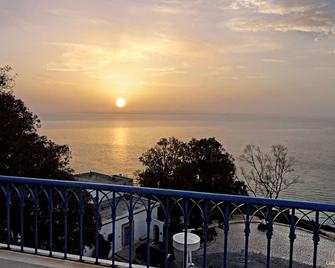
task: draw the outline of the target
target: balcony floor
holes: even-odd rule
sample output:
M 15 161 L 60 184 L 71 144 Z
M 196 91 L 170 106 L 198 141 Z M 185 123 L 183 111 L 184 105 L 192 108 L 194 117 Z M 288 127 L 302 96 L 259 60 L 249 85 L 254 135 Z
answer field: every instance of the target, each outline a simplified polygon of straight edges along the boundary
M 95 259 L 84 257 L 85 262 L 81 262 L 48 257 L 44 256 L 37 255 L 24 253 L 2 249 L 0 249 L 0 268 L 96 268 L 97 266 L 93 263 Z M 129 267 L 128 263 L 115 262 L 116 265 L 121 268 L 124 267 Z M 102 260 L 101 263 L 103 265 L 110 266 L 112 262 Z M 137 265 L 133 265 L 134 268 L 143 268 L 143 266 Z M 39 250 L 39 254 L 43 254 L 43 250 Z M 56 252 L 55 256 L 59 255 Z M 63 256 L 61 253 L 59 257 Z M 71 255 L 68 256 L 71 258 Z M 73 258 L 74 260 L 77 258 Z M 12 247 L 15 248 L 15 246 Z

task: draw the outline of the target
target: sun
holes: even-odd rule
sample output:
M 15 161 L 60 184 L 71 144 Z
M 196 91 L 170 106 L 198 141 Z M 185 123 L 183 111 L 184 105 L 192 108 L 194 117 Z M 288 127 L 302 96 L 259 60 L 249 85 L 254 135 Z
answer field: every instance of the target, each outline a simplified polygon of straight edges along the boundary
M 121 97 L 116 99 L 115 103 L 118 108 L 123 108 L 125 107 L 127 103 L 126 99 L 125 99 Z

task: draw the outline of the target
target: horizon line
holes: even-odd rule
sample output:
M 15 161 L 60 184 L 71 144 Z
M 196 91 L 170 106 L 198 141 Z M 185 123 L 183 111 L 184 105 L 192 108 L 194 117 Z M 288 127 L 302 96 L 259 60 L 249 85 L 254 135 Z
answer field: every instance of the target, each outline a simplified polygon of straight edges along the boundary
M 335 115 L 327 114 L 291 114 L 269 113 L 259 113 L 253 112 L 255 113 L 227 112 L 163 112 L 153 111 L 131 112 L 113 112 L 115 111 L 109 112 L 82 112 L 76 111 L 78 112 L 60 112 L 44 113 L 40 113 L 38 116 L 45 119 L 53 118 L 57 119 L 57 116 L 84 115 L 91 115 L 91 116 L 95 115 L 116 116 L 138 115 L 149 116 L 241 116 L 262 117 L 273 117 L 296 118 L 335 118 Z M 71 117 L 68 119 L 72 119 Z

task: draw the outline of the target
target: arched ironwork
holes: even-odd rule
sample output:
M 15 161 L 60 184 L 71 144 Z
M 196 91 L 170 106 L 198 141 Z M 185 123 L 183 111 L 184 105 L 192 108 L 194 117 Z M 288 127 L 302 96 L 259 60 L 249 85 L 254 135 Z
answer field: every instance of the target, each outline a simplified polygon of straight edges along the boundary
M 7 249 L 11 249 L 18 245 L 20 251 L 26 252 L 30 246 L 37 255 L 45 249 L 49 250 L 49 256 L 55 256 L 55 238 L 63 237 L 62 255 L 64 259 L 73 258 L 72 246 L 67 238 L 74 233 L 78 234 L 79 241 L 75 241 L 79 261 L 83 261 L 85 243 L 84 238 L 85 210 L 89 208 L 94 210 L 95 224 L 94 260 L 97 264 L 101 261 L 100 254 L 100 222 L 103 216 L 111 220 L 111 252 L 109 256 L 111 265 L 116 266 L 116 233 L 119 219 L 124 218 L 128 221 L 130 237 L 137 231 L 133 229 L 134 221 L 138 221 L 136 213 L 143 213 L 143 218 L 141 223 L 145 228 L 146 255 L 143 261 L 146 267 L 150 267 L 155 256 L 150 245 L 155 242 L 152 236 L 153 230 L 153 220 L 161 223 L 163 240 L 160 244 L 163 254 L 161 265 L 165 267 L 169 267 L 169 255 L 173 253 L 171 242 L 173 232 L 179 231 L 184 233 L 184 242 L 188 240 L 189 232 L 196 232 L 201 238 L 201 247 L 197 255 L 202 256 L 201 261 L 196 264 L 203 267 L 208 267 L 211 262 L 209 250 L 209 230 L 219 228 L 222 233 L 222 267 L 229 267 L 228 257 L 229 245 L 232 224 L 241 224 L 243 232 L 244 268 L 248 267 L 250 255 L 250 239 L 255 223 L 265 229 L 264 236 L 266 240 L 266 267 L 270 267 L 272 246 L 276 225 L 287 226 L 287 237 L 289 244 L 288 266 L 293 268 L 294 257 L 293 253 L 298 231 L 306 230 L 311 233 L 311 240 L 313 260 L 311 265 L 317 268 L 319 243 L 323 236 L 335 231 L 335 205 L 284 200 L 275 200 L 260 198 L 159 189 L 114 185 L 74 182 L 57 180 L 39 179 L 0 176 L 0 192 L 4 218 L 1 222 Z M 134 250 L 135 242 L 130 239 L 127 260 L 131 268 L 136 254 Z M 33 238 L 31 244 L 26 243 L 26 224 L 32 223 L 31 234 Z M 183 262 L 186 266 L 186 262 L 187 243 L 184 243 Z M 117 214 L 121 211 L 125 213 L 122 217 Z M 39 233 L 47 231 L 46 237 L 41 237 L 45 233 Z M 62 223 L 63 229 L 58 225 Z

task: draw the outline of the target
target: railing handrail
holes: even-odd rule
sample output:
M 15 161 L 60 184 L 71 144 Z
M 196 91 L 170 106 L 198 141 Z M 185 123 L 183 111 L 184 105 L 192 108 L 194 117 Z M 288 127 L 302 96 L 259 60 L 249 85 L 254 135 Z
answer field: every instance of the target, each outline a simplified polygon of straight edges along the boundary
M 180 190 L 167 189 L 143 187 L 110 184 L 87 182 L 72 181 L 52 179 L 33 178 L 12 176 L 6 176 L 0 175 L 0 182 L 26 184 L 40 186 L 66 187 L 73 188 L 107 191 L 154 195 L 180 197 L 195 199 L 218 200 L 223 201 L 243 203 L 251 203 L 257 205 L 263 205 L 275 207 L 282 207 L 320 211 L 335 212 L 335 205 L 323 203 L 304 201 L 299 201 L 284 199 L 274 199 L 253 197 L 238 195 L 223 194 L 203 192 L 199 192 Z

